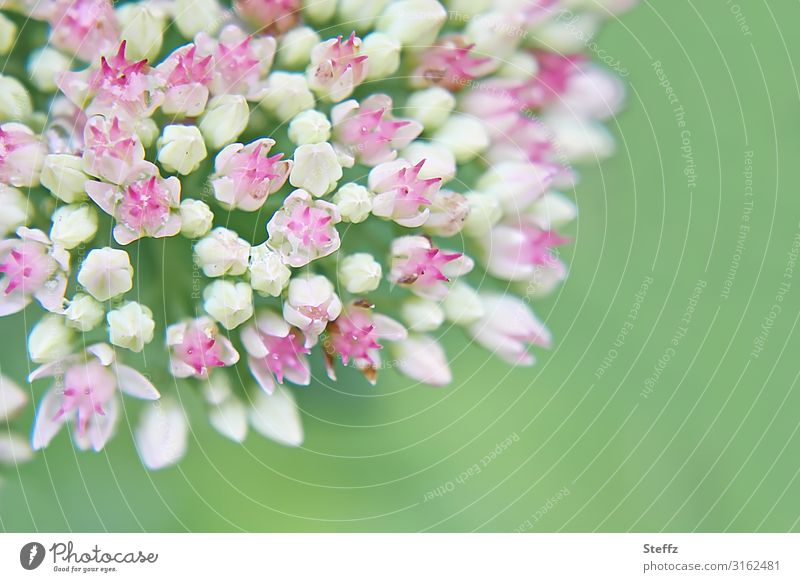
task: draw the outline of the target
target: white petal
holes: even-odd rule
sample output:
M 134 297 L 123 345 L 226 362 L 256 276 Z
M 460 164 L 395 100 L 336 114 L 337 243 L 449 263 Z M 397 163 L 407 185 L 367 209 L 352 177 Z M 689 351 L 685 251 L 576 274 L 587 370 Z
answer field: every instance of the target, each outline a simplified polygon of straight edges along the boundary
M 257 381 L 262 390 L 267 394 L 273 394 L 275 387 L 275 382 L 271 372 L 263 362 L 262 360 L 250 357 L 248 359 L 248 366 L 253 376 Z
M 262 391 L 257 392 L 254 397 L 254 402 L 249 415 L 251 426 L 259 433 L 281 444 L 289 446 L 300 446 L 303 441 L 303 431 L 300 417 L 294 397 L 285 387 L 278 386 L 276 390 L 272 395 L 268 395 Z
M 4 375 L 0 374 L 0 422 L 6 421 L 14 416 L 24 407 L 28 400 L 27 395 L 18 385 Z
M 188 441 L 188 424 L 183 411 L 178 404 L 171 400 L 163 400 L 156 404 L 148 405 L 144 411 L 135 434 L 136 445 L 143 463 L 148 469 L 155 470 L 167 467 L 176 463 L 185 455 Z
M 160 398 L 160 393 L 146 377 L 136 370 L 126 365 L 118 364 L 115 366 L 119 387 L 122 392 L 134 397 L 147 400 L 156 400 Z
M 241 443 L 245 438 L 247 434 L 247 415 L 245 406 L 236 397 L 231 397 L 218 406 L 212 408 L 209 415 L 209 419 L 211 424 L 219 433 L 235 442 Z
M 395 320 L 387 316 L 380 314 L 375 314 L 373 317 L 373 322 L 375 326 L 375 331 L 377 335 L 390 341 L 397 341 L 405 339 L 407 336 L 406 328 L 401 324 Z
M 431 337 L 423 335 L 412 335 L 407 339 L 396 344 L 394 349 L 397 359 L 397 366 L 402 373 L 418 381 L 435 386 L 442 386 L 448 384 L 452 381 L 452 374 L 444 350 L 438 342 Z
M 100 362 L 103 366 L 108 366 L 114 361 L 115 357 L 114 350 L 107 343 L 98 343 L 90 346 L 85 350 L 96 357 L 97 357 Z
M 60 407 L 61 396 L 56 391 L 54 386 L 46 392 L 39 405 L 36 415 L 32 436 L 32 446 L 34 450 L 38 450 L 47 446 L 63 425 L 66 419 L 66 414 L 57 419 L 54 419 Z
M 21 463 L 30 460 L 33 456 L 33 452 L 25 438 L 17 434 L 8 432 L 7 429 L 0 431 L 0 463 L 9 464 Z

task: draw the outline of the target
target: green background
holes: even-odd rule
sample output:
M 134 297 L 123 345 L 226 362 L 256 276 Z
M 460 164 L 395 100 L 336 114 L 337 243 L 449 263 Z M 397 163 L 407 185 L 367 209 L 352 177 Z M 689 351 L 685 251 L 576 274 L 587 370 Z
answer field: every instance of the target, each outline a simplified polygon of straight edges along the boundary
M 76 454 L 64 433 L 34 462 L 8 472 L 0 497 L 0 528 L 9 531 L 54 530 L 169 531 L 199 530 L 248 531 L 783 531 L 800 529 L 798 334 L 800 276 L 789 255 L 800 228 L 800 131 L 800 87 L 793 61 L 800 53 L 800 2 L 747 0 L 738 2 L 647 1 L 604 29 L 597 45 L 629 71 L 629 104 L 612 126 L 619 150 L 609 162 L 581 167 L 582 181 L 574 194 L 580 208 L 575 244 L 563 250 L 572 274 L 557 294 L 534 305 L 556 337 L 554 350 L 540 353 L 537 367 L 512 370 L 452 330 L 445 338 L 455 374 L 453 386 L 437 389 L 414 386 L 389 369 L 374 389 L 350 373 L 335 388 L 320 382 L 297 392 L 307 439 L 302 450 L 287 449 L 252 434 L 242 447 L 222 439 L 203 421 L 199 396 L 184 394 L 193 421 L 189 455 L 175 468 L 149 474 L 140 465 L 125 422 L 115 440 L 100 454 Z M 28 373 L 23 343 L 27 323 L 22 316 L 3 320 L 2 372 L 19 379 Z M 655 68 L 657 60 L 685 113 L 683 130 Z M 746 152 L 752 152 L 752 197 L 746 196 Z M 512 442 L 487 463 L 481 461 L 510 436 Z M 704 286 L 688 321 L 684 317 L 701 282 Z M 681 149 L 684 128 L 692 153 Z M 666 353 L 670 359 L 659 373 L 654 370 Z M 637 295 L 648 277 L 653 278 L 643 297 Z M 649 393 L 644 394 L 647 378 L 657 378 Z M 611 349 L 613 362 L 598 374 Z M 694 167 L 694 183 L 684 171 Z

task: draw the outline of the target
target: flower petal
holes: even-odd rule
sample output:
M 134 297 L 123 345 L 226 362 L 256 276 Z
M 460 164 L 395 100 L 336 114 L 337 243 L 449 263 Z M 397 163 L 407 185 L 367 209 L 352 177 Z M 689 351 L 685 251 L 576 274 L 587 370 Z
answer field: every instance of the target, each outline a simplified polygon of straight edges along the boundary
M 136 370 L 128 366 L 121 364 L 116 364 L 115 369 L 120 390 L 125 393 L 136 398 L 148 400 L 156 400 L 160 398 L 160 393 L 146 377 Z
M 294 397 L 289 390 L 279 386 L 271 396 L 261 391 L 257 392 L 254 397 L 254 401 L 249 416 L 251 426 L 262 435 L 284 445 L 296 447 L 302 444 L 304 436 L 300 417 Z

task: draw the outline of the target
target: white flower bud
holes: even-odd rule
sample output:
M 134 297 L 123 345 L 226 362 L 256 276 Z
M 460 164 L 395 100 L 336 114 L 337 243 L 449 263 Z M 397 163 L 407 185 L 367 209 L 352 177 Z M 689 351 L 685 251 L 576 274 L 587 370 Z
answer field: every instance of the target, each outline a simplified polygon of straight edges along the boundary
M 205 32 L 211 35 L 215 34 L 223 22 L 223 10 L 218 0 L 176 0 L 174 7 L 174 21 L 181 35 L 187 38 L 193 38 L 200 32 Z
M 303 14 L 310 22 L 317 24 L 321 24 L 326 22 L 332 18 L 336 10 L 336 0 L 302 0 L 302 8 Z
M 83 172 L 82 157 L 68 154 L 50 154 L 45 156 L 40 177 L 40 183 L 55 196 L 65 202 L 70 203 L 86 200 L 85 182 L 90 178 Z
M 31 360 L 36 363 L 52 362 L 63 358 L 70 354 L 72 350 L 71 341 L 73 337 L 73 333 L 65 324 L 64 318 L 58 315 L 47 314 L 33 327 L 28 339 L 28 351 Z
M 225 275 L 241 275 L 245 273 L 248 266 L 251 245 L 245 240 L 239 237 L 236 232 L 223 227 L 217 227 L 209 234 L 196 243 L 194 249 L 197 262 L 207 277 L 217 277 Z
M 438 303 L 430 300 L 418 297 L 413 297 L 405 300 L 401 307 L 401 317 L 407 324 L 410 331 L 416 331 L 421 332 L 432 331 L 439 328 L 444 321 L 445 317 L 444 312 Z
M 571 200 L 562 194 L 554 191 L 549 191 L 533 204 L 526 214 L 537 226 L 543 230 L 552 230 L 564 225 L 574 220 L 577 215 L 577 207 Z
M 367 3 L 362 0 L 339 0 L 338 7 L 338 19 L 357 32 L 362 32 L 371 29 L 380 14 L 388 4 L 389 0 L 371 0 Z
M 443 145 L 420 141 L 414 141 L 399 156 L 414 165 L 425 159 L 425 162 L 418 175 L 419 179 L 427 179 L 441 177 L 443 183 L 448 181 L 454 177 L 456 172 L 456 162 L 455 157 L 452 151 Z
M 615 144 L 613 136 L 602 123 L 591 120 L 582 120 L 570 115 L 561 115 L 559 116 L 549 116 L 545 119 L 545 123 L 552 133 L 557 152 L 568 161 L 573 163 L 588 162 L 595 163 L 600 160 L 610 157 L 615 150 Z
M 372 209 L 372 193 L 366 188 L 356 183 L 345 183 L 339 190 L 338 190 L 333 199 L 340 213 L 342 220 L 354 223 L 363 222 L 369 215 Z
M 494 57 L 497 64 L 505 61 L 513 55 L 517 47 L 527 34 L 527 30 L 522 27 L 519 20 L 511 19 L 507 13 L 499 11 L 490 11 L 479 14 L 468 21 L 464 29 L 464 35 L 468 43 L 475 44 L 472 54 Z
M 478 192 L 470 192 L 464 195 L 468 202 L 470 207 L 470 211 L 464 225 L 463 231 L 470 236 L 477 237 L 484 235 L 502 218 L 502 210 L 499 200 L 494 196 Z
M 294 117 L 289 126 L 288 133 L 289 138 L 297 145 L 314 144 L 325 142 L 330 138 L 331 132 L 331 124 L 326 115 L 314 109 L 310 109 L 300 113 Z
M 420 122 L 427 132 L 444 124 L 456 105 L 456 100 L 452 93 L 441 87 L 431 87 L 411 94 L 404 111 L 408 116 Z
M 144 346 L 153 339 L 155 325 L 152 312 L 148 307 L 135 302 L 130 302 L 122 307 L 108 312 L 107 319 L 109 327 L 109 337 L 112 344 L 119 347 L 126 348 L 134 352 L 141 352 Z
M 66 320 L 66 325 L 82 332 L 87 332 L 96 327 L 102 321 L 105 314 L 102 304 L 97 301 L 88 294 L 78 293 L 73 297 L 64 313 Z
M 127 251 L 105 247 L 98 249 L 94 249 L 89 252 L 82 264 L 78 274 L 77 281 L 96 299 L 102 302 L 129 291 L 133 287 L 132 279 L 133 271 Z
M 448 0 L 445 2 L 449 12 L 451 20 L 458 22 L 463 22 L 476 15 L 489 9 L 492 4 L 492 0 Z
M 195 126 L 175 125 L 168 125 L 163 130 L 162 135 L 157 142 L 158 152 L 157 160 L 165 170 L 186 175 L 196 170 L 207 155 L 206 147 L 199 129 Z
M 181 234 L 188 238 L 198 238 L 206 235 L 209 231 L 212 225 L 214 215 L 208 204 L 200 200 L 187 198 L 180 202 L 181 230 Z
M 292 186 L 306 190 L 316 197 L 320 197 L 332 191 L 343 174 L 342 168 L 335 152 L 330 143 L 324 142 L 317 144 L 308 144 L 299 146 L 294 152 L 294 162 L 289 179 Z
M 471 286 L 461 281 L 456 281 L 452 285 L 448 294 L 443 301 L 443 306 L 445 314 L 448 320 L 461 325 L 467 325 L 473 323 L 484 316 L 485 310 L 478 294 Z
M 459 114 L 451 116 L 433 136 L 433 140 L 437 143 L 443 145 L 452 151 L 458 163 L 466 163 L 485 151 L 489 145 L 489 136 L 482 122 L 474 117 Z
M 52 217 L 52 226 L 50 232 L 50 239 L 67 249 L 72 249 L 92 239 L 96 233 L 98 225 L 98 217 L 95 208 L 87 204 L 75 204 L 57 208 Z
M 262 295 L 279 296 L 287 284 L 291 275 L 290 269 L 284 265 L 279 254 L 271 249 L 265 243 L 251 248 L 249 266 L 251 287 Z
M 536 76 L 539 71 L 539 62 L 533 54 L 526 52 L 517 52 L 504 62 L 496 74 L 503 77 L 523 81 L 530 79 Z
M 240 95 L 219 95 L 210 101 L 207 108 L 200 121 L 199 128 L 208 145 L 215 150 L 220 149 L 224 146 L 235 141 L 247 126 L 249 119 L 249 107 L 244 97 Z
M 350 293 L 358 294 L 370 292 L 378 288 L 382 275 L 382 267 L 370 253 L 355 253 L 345 257 L 339 264 L 339 280 Z
M 310 61 L 311 50 L 322 40 L 319 35 L 313 28 L 307 27 L 298 27 L 290 30 L 281 37 L 278 50 L 276 56 L 278 64 L 283 67 L 292 68 L 298 68 L 305 67 Z
M 173 398 L 163 398 L 156 404 L 148 404 L 143 412 L 135 433 L 136 446 L 143 464 L 150 470 L 158 470 L 175 464 L 186 454 L 189 428 L 185 413 L 178 403 Z
M 235 397 L 231 397 L 212 408 L 209 414 L 209 419 L 210 423 L 220 434 L 233 441 L 239 443 L 243 442 L 246 437 L 248 428 L 247 419 L 247 409 L 241 401 Z
M 10 233 L 15 231 L 20 226 L 27 224 L 31 213 L 29 210 L 29 203 L 27 197 L 19 190 L 9 185 L 0 183 L 0 208 L 2 208 L 2 212 L 0 212 L 0 238 L 4 238 Z
M 571 54 L 585 50 L 586 40 L 594 37 L 599 27 L 600 21 L 598 16 L 590 12 L 574 13 L 572 18 L 552 18 L 536 28 L 535 32 L 532 36 L 537 45 L 554 52 L 561 54 Z
M 28 75 L 34 86 L 42 92 L 51 93 L 57 90 L 56 78 L 62 73 L 69 70 L 71 61 L 67 56 L 56 50 L 50 47 L 42 47 L 31 54 L 28 61 L 27 68 Z
M 383 79 L 392 75 L 399 69 L 400 63 L 400 55 L 402 47 L 399 41 L 388 35 L 378 32 L 373 32 L 365 37 L 363 41 L 362 52 L 368 56 L 369 69 L 366 77 L 368 80 Z
M 17 37 L 17 27 L 12 21 L 2 14 L 0 14 L 0 55 L 7 55 L 13 47 Z
M 153 60 L 160 53 L 166 21 L 163 12 L 153 5 L 142 2 L 124 4 L 115 10 L 121 31 L 121 40 L 126 41 L 126 58 L 136 61 L 143 59 Z
M 315 99 L 309 88 L 304 74 L 277 71 L 270 74 L 267 80 L 267 91 L 260 105 L 283 122 L 287 122 L 293 117 L 300 112 L 314 107 Z
M 399 0 L 389 4 L 378 19 L 376 29 L 381 32 L 393 37 L 405 46 L 412 48 L 425 48 L 431 44 L 444 24 L 447 18 L 447 12 L 441 4 L 434 0 Z
M 27 119 L 33 112 L 33 105 L 31 100 L 31 96 L 23 84 L 13 77 L 5 75 L 0 75 L 0 121 L 21 120 Z
M 252 317 L 253 313 L 252 287 L 244 282 L 235 283 L 225 280 L 217 280 L 208 285 L 204 291 L 204 310 L 228 330 L 235 328 Z

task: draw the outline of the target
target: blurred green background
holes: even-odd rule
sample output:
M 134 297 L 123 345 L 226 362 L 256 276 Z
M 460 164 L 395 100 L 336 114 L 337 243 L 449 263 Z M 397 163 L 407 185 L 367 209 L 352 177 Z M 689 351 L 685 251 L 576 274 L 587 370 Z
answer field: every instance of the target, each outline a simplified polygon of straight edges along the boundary
M 334 388 L 320 384 L 296 391 L 303 413 L 307 440 L 301 450 L 286 449 L 252 434 L 242 447 L 222 439 L 203 421 L 200 397 L 184 393 L 193 421 L 189 455 L 175 468 L 149 474 L 141 466 L 125 423 L 110 446 L 100 454 L 76 454 L 64 433 L 35 461 L 8 472 L 0 497 L 0 527 L 5 530 L 211 531 L 783 531 L 800 529 L 799 338 L 800 275 L 791 253 L 800 232 L 800 86 L 793 60 L 800 55 L 800 2 L 743 0 L 645 2 L 604 29 L 597 45 L 629 71 L 629 104 L 612 126 L 619 150 L 609 162 L 581 168 L 582 180 L 575 193 L 580 210 L 575 244 L 563 251 L 572 275 L 558 293 L 534 306 L 556 335 L 555 347 L 535 367 L 512 370 L 452 331 L 446 341 L 456 377 L 452 386 L 440 390 L 414 386 L 388 369 L 374 389 L 350 373 Z M 20 380 L 27 372 L 24 316 L 3 320 L 2 372 Z

